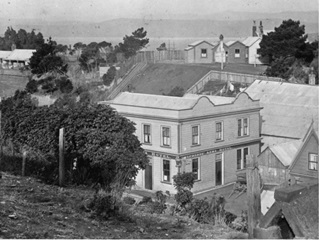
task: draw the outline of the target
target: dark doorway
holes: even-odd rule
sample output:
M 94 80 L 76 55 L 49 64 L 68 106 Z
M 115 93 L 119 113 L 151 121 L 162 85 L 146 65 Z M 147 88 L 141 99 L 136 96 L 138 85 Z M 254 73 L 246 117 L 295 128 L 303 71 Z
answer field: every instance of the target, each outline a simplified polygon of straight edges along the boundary
M 221 160 L 217 160 L 215 166 L 215 170 L 216 182 L 216 186 L 221 185 L 222 183 L 222 162 Z
M 152 165 L 147 165 L 146 169 L 145 170 L 145 188 L 151 190 L 152 190 Z

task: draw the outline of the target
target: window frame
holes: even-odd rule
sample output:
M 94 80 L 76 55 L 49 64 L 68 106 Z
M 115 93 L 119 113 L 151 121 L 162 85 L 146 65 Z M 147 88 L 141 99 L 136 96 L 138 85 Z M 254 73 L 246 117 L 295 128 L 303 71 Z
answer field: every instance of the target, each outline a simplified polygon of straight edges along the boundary
M 309 154 L 308 152 L 308 170 L 314 171 L 318 171 L 319 163 L 319 157 L 317 153 L 310 152 Z M 315 158 L 316 157 L 317 160 L 315 161 L 311 161 L 310 157 L 312 156 L 313 154 Z M 311 168 L 310 167 L 311 165 L 309 164 L 315 164 L 316 168 L 317 169 Z
M 144 124 L 143 122 L 142 127 L 142 134 L 143 144 L 152 144 L 152 135 L 151 124 Z M 149 135 L 146 135 L 145 128 L 145 126 L 148 126 L 149 128 Z M 146 136 L 150 137 L 149 138 L 149 142 L 146 141 Z
M 200 169 L 201 171 L 200 165 L 201 167 L 200 162 L 200 158 L 193 158 L 191 161 L 191 170 L 193 174 L 194 172 L 194 176 L 195 174 L 197 178 L 196 177 L 195 181 L 200 181 L 201 179 L 201 174 Z M 197 162 L 197 170 L 195 173 L 194 169 L 194 167 L 193 163 L 194 165 L 194 160 L 198 161 Z
M 196 146 L 200 145 L 200 125 L 192 125 L 191 128 L 191 144 L 192 146 Z M 193 129 L 196 127 L 197 129 L 197 135 L 194 135 Z M 195 143 L 194 138 L 195 136 L 197 140 Z
M 235 49 L 235 58 L 240 58 L 240 49 L 236 48 Z M 238 49 L 238 53 L 237 51 Z
M 200 54 L 201 58 L 208 58 L 208 52 L 206 48 L 201 48 L 201 50 Z M 203 50 L 205 50 L 205 53 L 203 53 Z
M 167 126 L 161 126 L 161 146 L 164 147 L 171 147 L 171 127 Z M 168 136 L 165 136 L 164 133 L 164 129 L 168 129 Z M 165 138 L 167 139 L 165 142 Z M 170 143 L 167 143 L 168 142 Z
M 216 121 L 215 124 L 215 140 L 218 141 L 224 141 L 224 125 L 223 121 Z M 219 130 L 222 130 L 218 132 L 217 130 L 218 130 L 217 126 L 218 126 L 219 123 L 221 125 L 221 129 Z M 219 135 L 221 135 L 221 138 L 218 138 Z
M 241 170 L 246 169 L 247 165 L 246 159 L 244 153 L 245 155 L 245 149 L 247 149 L 247 156 L 249 156 L 250 152 L 250 148 L 248 147 L 244 147 L 242 148 L 238 148 L 236 151 L 236 169 L 237 171 Z M 238 154 L 240 151 L 240 159 L 238 155 Z M 240 169 L 239 167 L 240 164 Z
M 171 164 L 170 160 L 166 159 L 162 159 L 162 182 L 172 183 L 171 182 L 170 176 L 171 174 Z M 168 169 L 166 168 L 165 167 L 165 163 L 169 163 L 167 164 L 166 165 L 168 165 L 169 168 Z M 165 174 L 166 170 L 168 173 L 169 174 Z M 168 178 L 166 179 L 165 180 L 165 175 Z
M 250 136 L 250 122 L 249 117 L 245 117 L 243 118 L 238 118 L 237 121 L 237 136 L 240 137 L 245 137 Z M 245 123 L 246 121 L 246 125 Z

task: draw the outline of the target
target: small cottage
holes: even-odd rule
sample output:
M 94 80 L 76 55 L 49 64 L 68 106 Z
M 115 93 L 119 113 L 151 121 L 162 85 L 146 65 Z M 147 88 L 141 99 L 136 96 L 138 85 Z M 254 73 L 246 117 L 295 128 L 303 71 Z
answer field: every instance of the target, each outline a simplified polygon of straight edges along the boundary
M 248 54 L 246 45 L 239 41 L 236 41 L 234 42 L 228 46 L 228 63 L 248 63 Z
M 188 63 L 212 63 L 213 59 L 213 54 L 212 49 L 214 46 L 214 45 L 206 41 L 202 40 L 203 41 L 197 41 L 188 45 L 188 47 L 184 49 L 185 53 L 185 62 Z

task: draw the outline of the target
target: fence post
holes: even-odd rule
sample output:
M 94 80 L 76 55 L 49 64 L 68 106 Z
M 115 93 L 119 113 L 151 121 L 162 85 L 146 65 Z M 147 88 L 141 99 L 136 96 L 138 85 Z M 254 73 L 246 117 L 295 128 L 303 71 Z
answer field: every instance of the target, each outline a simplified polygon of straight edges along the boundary
M 1 171 L 2 156 L 2 131 L 1 127 L 2 119 L 2 111 L 0 108 L 0 169 Z M 0 104 L 2 100 L 2 99 L 0 96 Z
M 23 150 L 22 159 L 22 176 L 25 176 L 25 168 L 26 162 L 27 152 L 24 148 Z
M 64 154 L 64 128 L 60 128 L 59 133 L 59 186 L 63 186 L 64 185 L 65 171 Z
M 260 178 L 259 173 L 258 164 L 256 160 L 256 156 L 252 155 L 248 155 L 247 160 L 248 165 L 246 171 L 247 187 L 247 191 L 248 213 L 248 230 L 249 238 L 254 238 L 254 230 L 258 225 L 261 215 L 261 207 L 260 186 Z

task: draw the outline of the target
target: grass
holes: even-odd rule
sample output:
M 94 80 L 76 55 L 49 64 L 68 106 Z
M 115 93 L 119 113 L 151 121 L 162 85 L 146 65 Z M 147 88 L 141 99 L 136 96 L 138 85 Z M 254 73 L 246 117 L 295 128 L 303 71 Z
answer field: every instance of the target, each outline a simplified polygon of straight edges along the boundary
M 28 81 L 28 77 L 12 76 L 8 75 L 4 75 L 0 74 L 0 97 L 9 97 L 13 95 L 16 90 L 24 90 L 25 87 Z
M 183 64 L 161 63 L 155 64 L 150 64 L 144 71 L 131 81 L 131 85 L 134 92 L 152 94 L 160 95 L 164 94 L 168 94 L 173 88 L 177 86 L 182 87 L 185 91 L 191 87 L 195 83 L 199 80 L 207 73 L 212 70 L 220 71 L 220 64 Z M 255 67 L 251 65 L 243 64 L 229 64 L 225 66 L 223 71 L 228 72 L 234 72 L 238 73 L 258 75 L 264 72 L 266 67 L 264 66 L 259 66 Z
M 30 177 L 15 176 L 7 173 L 2 173 L 0 180 L 0 238 L 84 238 L 127 238 L 134 239 L 156 238 L 165 239 L 188 238 L 192 239 L 199 238 L 203 239 L 208 238 L 228 238 L 235 235 L 239 236 L 242 234 L 231 229 L 224 224 L 213 225 L 205 224 L 200 224 L 186 217 L 179 216 L 179 217 L 167 213 L 159 215 L 146 212 L 144 207 L 125 205 L 121 215 L 105 220 L 95 218 L 90 210 L 81 207 L 90 201 L 93 196 L 93 190 L 85 187 L 71 187 L 61 188 L 57 186 L 43 184 L 40 180 Z

